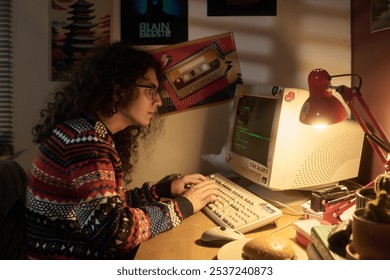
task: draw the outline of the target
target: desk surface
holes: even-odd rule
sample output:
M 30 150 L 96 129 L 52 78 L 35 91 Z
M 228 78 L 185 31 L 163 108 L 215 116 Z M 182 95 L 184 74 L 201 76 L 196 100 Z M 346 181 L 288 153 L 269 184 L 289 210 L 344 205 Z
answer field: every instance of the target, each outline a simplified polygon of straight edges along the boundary
M 176 228 L 161 234 L 141 244 L 135 257 L 136 260 L 162 260 L 166 259 L 175 260 L 201 260 L 216 259 L 219 247 L 210 247 L 203 245 L 200 239 L 203 232 L 207 229 L 217 225 L 201 211 L 186 219 L 183 223 Z M 277 220 L 276 224 L 270 224 L 245 234 L 249 238 L 253 238 L 266 233 L 274 232 L 278 235 L 289 239 L 295 242 L 295 231 L 292 227 L 291 223 L 300 218 L 295 215 L 290 215 L 291 211 L 287 209 L 281 209 L 283 212 L 283 216 Z

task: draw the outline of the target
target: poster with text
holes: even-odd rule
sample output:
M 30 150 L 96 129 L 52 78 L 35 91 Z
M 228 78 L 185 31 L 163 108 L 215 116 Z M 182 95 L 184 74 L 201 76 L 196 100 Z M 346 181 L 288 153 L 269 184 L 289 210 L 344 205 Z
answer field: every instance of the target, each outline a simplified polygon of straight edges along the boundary
M 62 80 L 62 74 L 66 71 L 73 65 L 77 63 L 87 55 L 93 48 L 110 43 L 111 31 L 112 1 L 102 0 L 52 0 L 50 12 L 51 32 L 51 80 Z
M 159 109 L 160 114 L 175 112 L 219 102 L 227 101 L 234 98 L 236 85 L 242 83 L 241 72 L 236 48 L 233 33 L 226 33 L 195 40 L 155 49 L 153 53 L 156 58 L 160 62 L 165 74 L 165 79 L 162 85 L 162 95 L 163 105 Z
M 165 45 L 183 42 L 188 40 L 188 0 L 121 0 L 121 41 L 129 43 L 133 45 Z

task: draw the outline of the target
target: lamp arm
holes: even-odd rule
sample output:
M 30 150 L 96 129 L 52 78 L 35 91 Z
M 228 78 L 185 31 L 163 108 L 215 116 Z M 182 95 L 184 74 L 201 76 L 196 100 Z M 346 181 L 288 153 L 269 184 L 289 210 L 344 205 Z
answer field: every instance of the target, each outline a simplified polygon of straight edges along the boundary
M 390 146 L 390 142 L 381 126 L 376 119 L 362 97 L 360 92 L 355 88 L 351 88 L 344 86 L 340 86 L 335 89 L 340 94 L 350 109 L 353 116 L 359 124 L 363 130 L 370 144 L 384 165 L 386 173 L 390 171 L 390 160 L 389 156 Z M 372 124 L 379 136 L 374 133 L 368 126 L 356 109 L 354 103 L 354 99 L 357 100 Z M 383 152 L 384 149 L 386 153 Z
M 372 133 L 371 134 L 369 133 L 365 133 L 365 136 L 376 143 L 379 146 L 385 151 L 388 153 L 390 153 L 390 151 L 389 147 L 386 146 L 382 139 L 381 139 L 376 135 Z

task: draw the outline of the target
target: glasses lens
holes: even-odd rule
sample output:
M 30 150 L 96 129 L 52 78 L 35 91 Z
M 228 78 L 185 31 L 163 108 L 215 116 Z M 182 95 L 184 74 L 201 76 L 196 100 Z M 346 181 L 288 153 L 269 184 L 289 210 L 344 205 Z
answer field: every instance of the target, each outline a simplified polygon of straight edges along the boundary
M 144 92 L 149 99 L 151 99 L 155 100 L 159 94 L 159 90 L 156 86 L 148 85 L 136 85 L 137 87 L 144 88 L 145 90 Z
M 158 97 L 162 98 L 162 95 L 161 97 L 162 92 L 161 88 L 159 88 L 155 87 L 154 90 L 153 99 L 157 99 Z
M 156 100 L 160 97 L 161 98 L 160 92 L 159 88 L 155 87 L 153 87 L 152 89 L 151 87 L 150 94 L 151 96 L 150 97 L 151 99 Z
M 151 97 L 154 101 L 157 97 L 157 89 L 158 88 L 154 87 L 152 88 L 151 89 Z

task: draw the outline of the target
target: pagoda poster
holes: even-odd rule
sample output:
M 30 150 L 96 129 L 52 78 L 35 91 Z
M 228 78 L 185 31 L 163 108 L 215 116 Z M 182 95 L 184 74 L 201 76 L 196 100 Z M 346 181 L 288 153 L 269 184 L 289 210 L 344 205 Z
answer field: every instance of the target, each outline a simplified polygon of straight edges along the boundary
M 121 41 L 134 45 L 167 45 L 188 41 L 188 0 L 121 0 Z
M 63 80 L 62 74 L 69 69 L 73 65 L 78 62 L 94 48 L 110 43 L 111 33 L 112 1 L 102 0 L 52 0 L 50 13 L 51 31 L 51 80 L 55 81 L 59 80 Z

